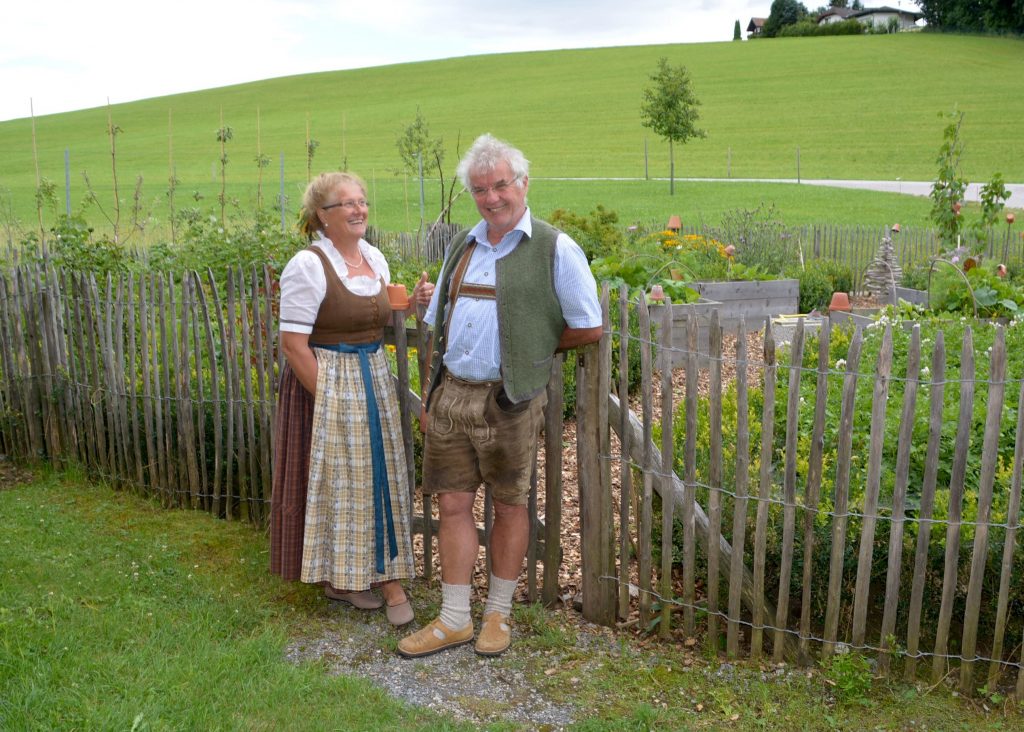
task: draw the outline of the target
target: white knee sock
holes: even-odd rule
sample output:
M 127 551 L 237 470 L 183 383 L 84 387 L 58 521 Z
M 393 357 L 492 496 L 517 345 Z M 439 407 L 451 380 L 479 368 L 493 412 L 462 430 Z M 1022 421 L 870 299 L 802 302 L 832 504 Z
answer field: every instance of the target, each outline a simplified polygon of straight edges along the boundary
M 491 573 L 489 582 L 488 595 L 484 613 L 497 612 L 504 616 L 510 616 L 514 593 L 517 586 L 517 579 L 509 580 L 500 578 Z
M 471 585 L 455 585 L 442 582 L 442 606 L 439 618 L 444 625 L 453 630 L 459 630 L 471 623 L 470 603 Z

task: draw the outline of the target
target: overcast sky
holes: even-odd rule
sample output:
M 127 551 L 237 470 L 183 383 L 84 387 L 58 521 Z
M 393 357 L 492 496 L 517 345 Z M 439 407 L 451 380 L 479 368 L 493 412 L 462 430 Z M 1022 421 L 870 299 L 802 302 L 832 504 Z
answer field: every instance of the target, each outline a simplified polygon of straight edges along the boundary
M 772 0 L 514 0 L 504 3 L 461 0 L 234 0 L 177 0 L 154 3 L 149 0 L 51 0 L 38 5 L 30 1 L 5 3 L 0 22 L 0 120 L 30 116 L 30 98 L 36 116 L 170 94 L 295 74 L 500 52 L 629 45 L 731 41 L 736 19 L 744 32 L 751 16 L 767 16 Z

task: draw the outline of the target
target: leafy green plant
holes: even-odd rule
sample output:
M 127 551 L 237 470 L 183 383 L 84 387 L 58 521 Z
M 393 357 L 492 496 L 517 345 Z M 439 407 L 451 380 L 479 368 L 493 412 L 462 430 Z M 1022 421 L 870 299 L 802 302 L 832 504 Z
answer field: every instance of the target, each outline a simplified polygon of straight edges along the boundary
M 800 256 L 797 239 L 782 222 L 774 206 L 761 204 L 755 209 L 738 209 L 723 213 L 721 224 L 707 229 L 709 235 L 716 240 L 734 245 L 736 261 L 748 267 L 753 267 L 777 277 L 789 267 L 800 264 Z
M 930 194 L 933 203 L 931 213 L 931 218 L 939 233 L 944 249 L 953 249 L 959 246 L 962 223 L 960 216 L 961 208 L 968 182 L 962 175 L 960 165 L 963 149 L 960 134 L 964 113 L 954 111 L 948 116 L 949 122 L 943 131 L 943 140 L 937 160 L 938 172 Z
M 626 243 L 626 235 L 618 224 L 619 218 L 617 212 L 608 210 L 599 203 L 589 215 L 581 215 L 566 209 L 556 209 L 548 218 L 549 222 L 569 235 L 581 246 L 589 261 L 604 253 L 620 251 Z
M 810 265 L 803 269 L 796 270 L 794 274 L 799 282 L 799 300 L 798 309 L 800 313 L 808 313 L 814 310 L 822 310 L 827 307 L 834 291 L 832 279 L 821 269 Z
M 845 703 L 867 704 L 873 676 L 870 661 L 858 652 L 848 651 L 835 653 L 822 662 L 822 667 L 828 680 L 835 689 L 838 699 Z

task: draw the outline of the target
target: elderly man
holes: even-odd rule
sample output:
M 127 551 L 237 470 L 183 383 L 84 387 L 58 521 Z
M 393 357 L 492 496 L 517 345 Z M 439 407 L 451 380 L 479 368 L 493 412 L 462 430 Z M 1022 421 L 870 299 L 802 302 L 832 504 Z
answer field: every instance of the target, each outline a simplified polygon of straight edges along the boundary
M 479 549 L 473 506 L 481 482 L 490 489 L 495 512 L 489 543 L 492 566 L 485 609 L 475 649 L 482 656 L 502 654 L 511 643 L 510 611 L 529 540 L 528 494 L 554 353 L 598 340 L 603 331 L 595 281 L 582 250 L 570 237 L 531 215 L 527 205 L 528 163 L 521 151 L 487 133 L 476 140 L 458 166 L 457 173 L 472 195 L 483 220 L 451 242 L 425 319 L 434 329 L 430 376 L 426 392 L 428 415 L 423 466 L 423 492 L 438 495 L 440 519 L 439 549 L 442 577 L 442 606 L 438 619 L 400 641 L 397 652 L 406 657 L 420 657 L 474 640 L 470 606 L 471 580 Z

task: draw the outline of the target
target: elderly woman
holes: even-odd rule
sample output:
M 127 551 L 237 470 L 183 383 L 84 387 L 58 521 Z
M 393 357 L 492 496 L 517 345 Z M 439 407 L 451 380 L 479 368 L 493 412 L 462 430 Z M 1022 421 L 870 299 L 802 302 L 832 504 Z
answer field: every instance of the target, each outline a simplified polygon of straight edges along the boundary
M 412 621 L 413 611 L 400 581 L 412 577 L 414 570 L 409 524 L 407 471 L 396 396 L 380 339 L 393 313 L 385 290 L 391 276 L 383 253 L 365 241 L 368 207 L 365 184 L 355 174 L 323 173 L 310 183 L 304 195 L 300 227 L 312 244 L 291 259 L 280 276 L 280 341 L 287 363 L 282 373 L 275 433 L 275 464 L 271 516 L 271 571 L 286 579 L 324 585 L 326 597 L 366 610 L 386 606 L 387 618 L 396 626 Z M 413 292 L 413 301 L 428 302 L 433 287 L 422 280 Z M 379 588 L 382 599 L 370 589 Z

